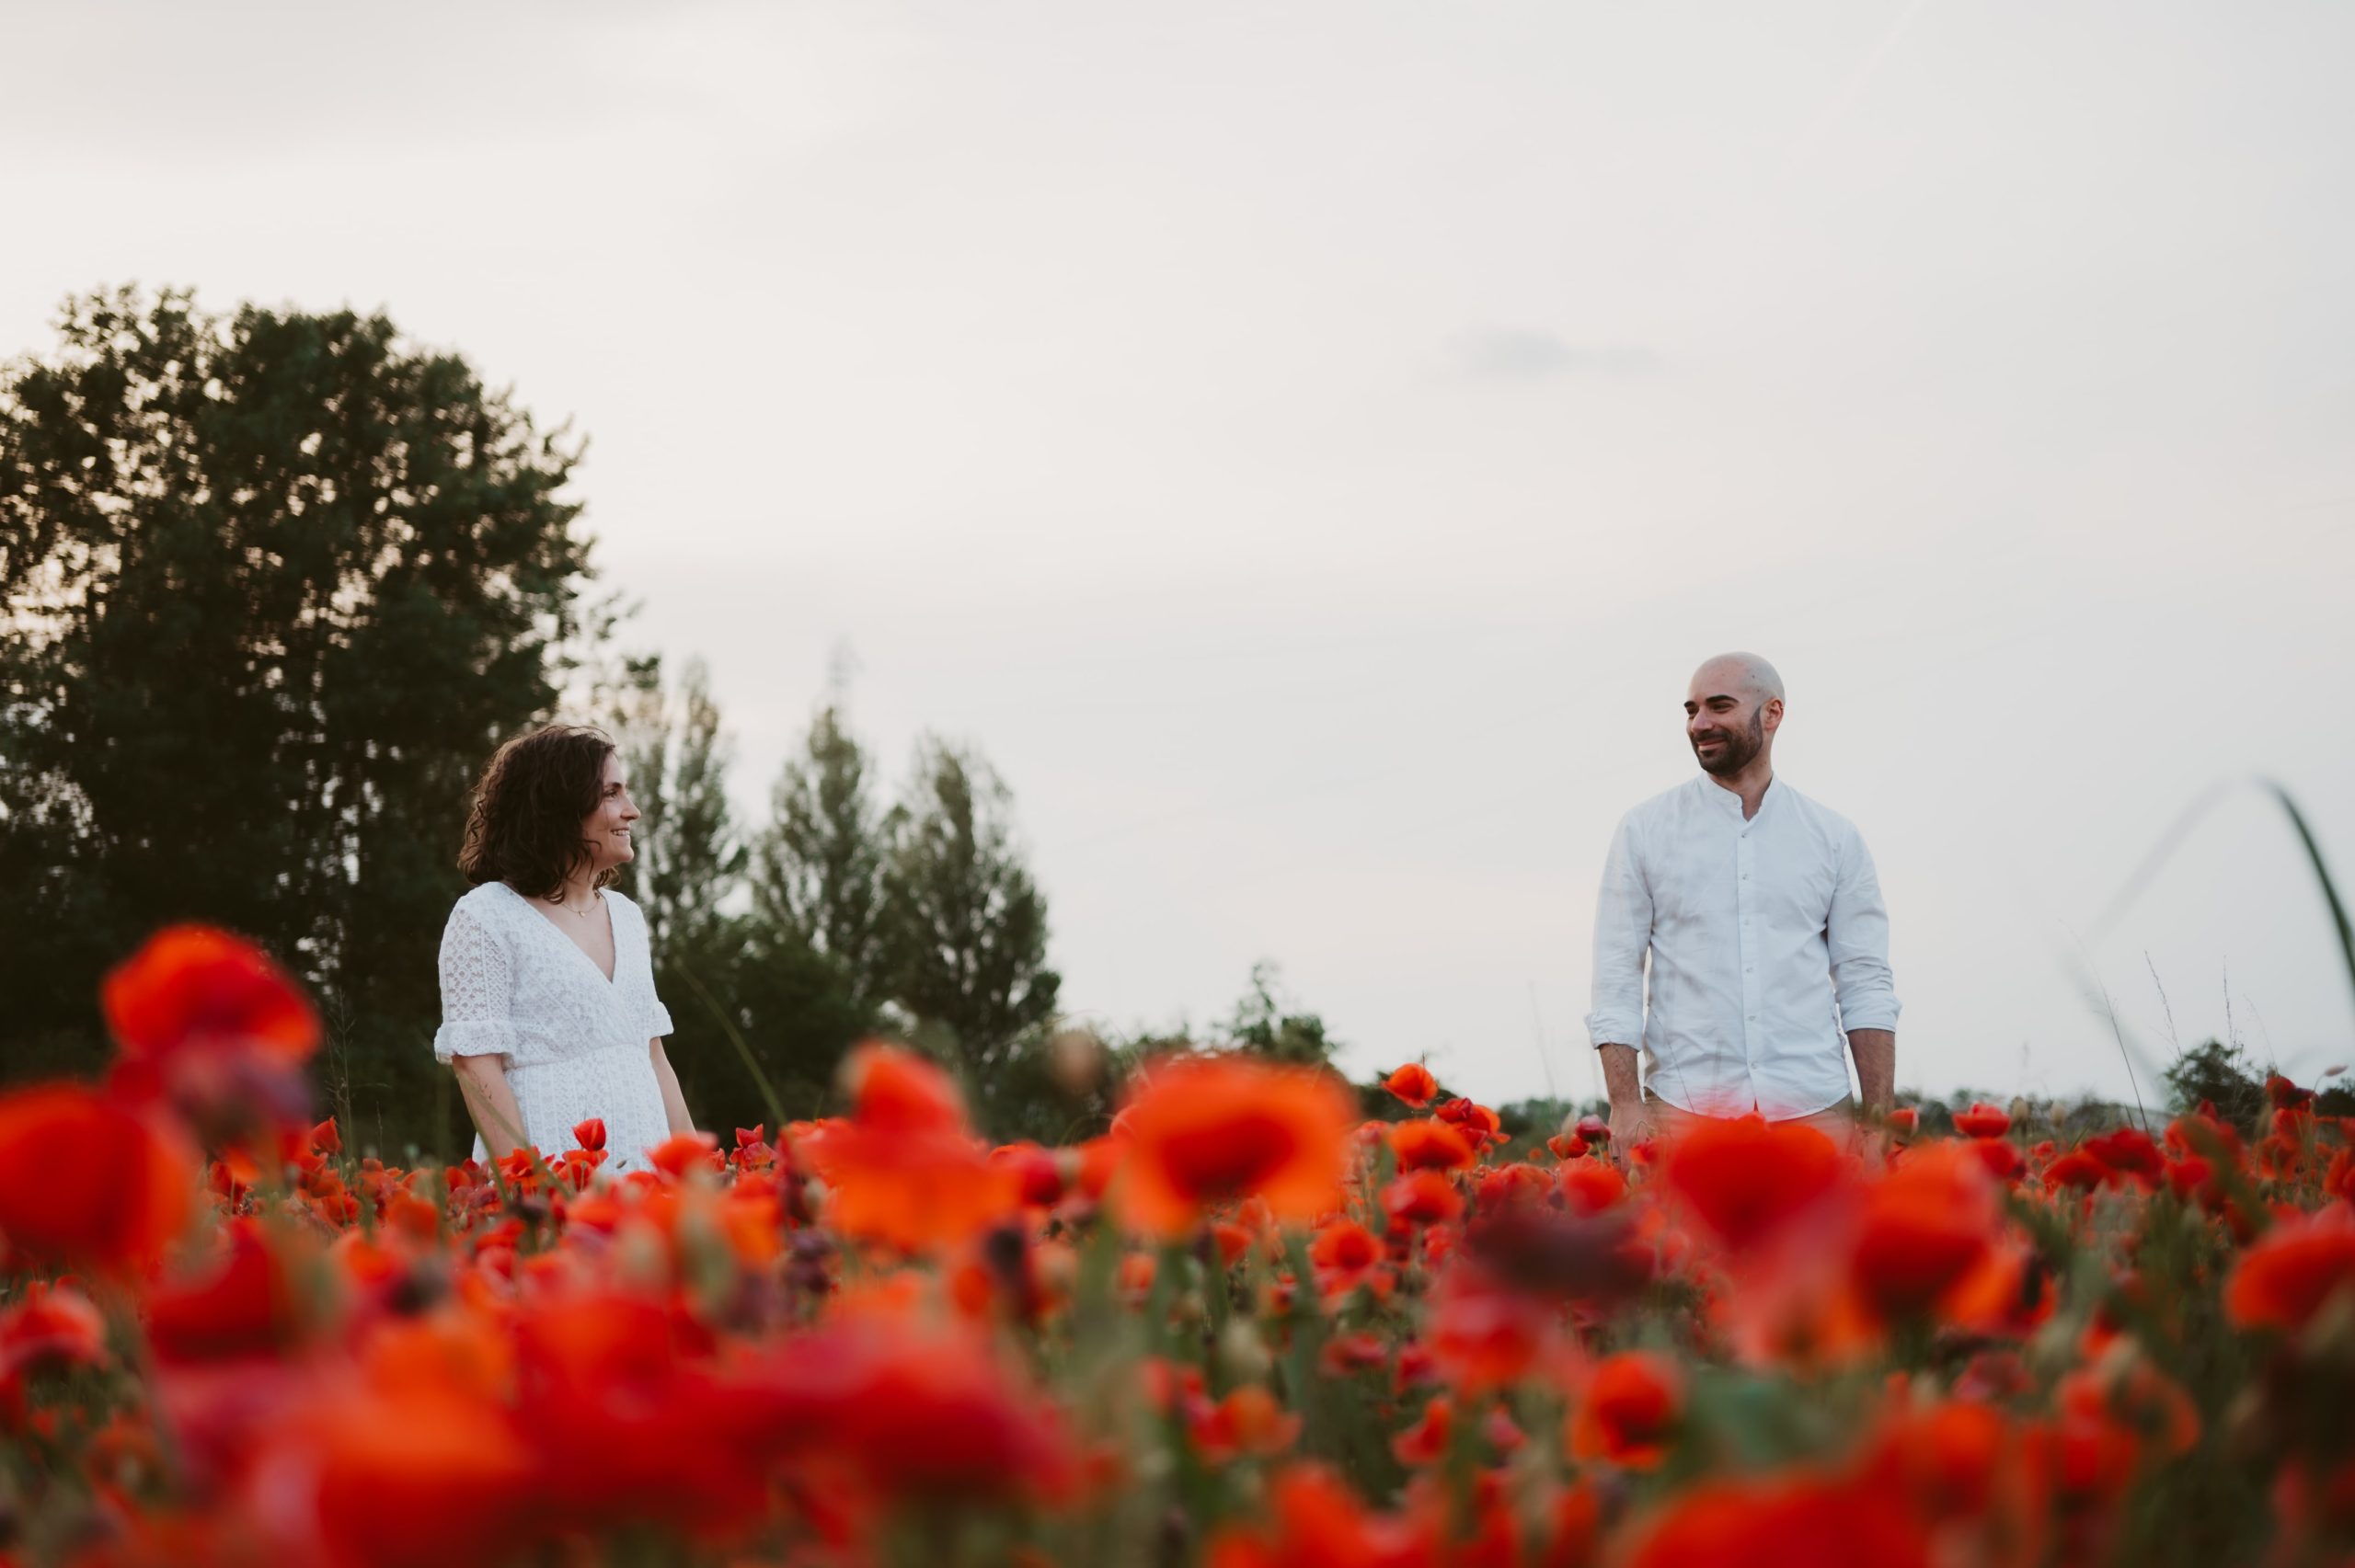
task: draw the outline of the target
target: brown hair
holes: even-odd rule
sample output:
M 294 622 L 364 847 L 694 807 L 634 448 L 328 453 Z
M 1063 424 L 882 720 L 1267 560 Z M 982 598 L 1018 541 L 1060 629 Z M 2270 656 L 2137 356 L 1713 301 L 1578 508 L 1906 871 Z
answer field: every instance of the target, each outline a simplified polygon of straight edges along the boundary
M 568 877 L 591 856 L 580 826 L 601 802 L 604 762 L 616 750 L 615 741 L 596 727 L 558 723 L 511 738 L 493 754 L 474 792 L 457 866 L 473 886 L 501 880 L 528 898 L 553 898 L 559 895 Z M 619 875 L 615 866 L 598 877 L 602 887 Z

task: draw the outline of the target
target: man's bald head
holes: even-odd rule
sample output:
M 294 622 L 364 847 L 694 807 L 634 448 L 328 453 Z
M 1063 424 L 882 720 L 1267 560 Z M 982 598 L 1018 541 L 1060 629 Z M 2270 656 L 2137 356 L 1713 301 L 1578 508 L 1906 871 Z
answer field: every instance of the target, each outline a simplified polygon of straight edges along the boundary
M 1754 654 L 1737 652 L 1718 656 L 1704 663 L 1694 675 L 1685 704 L 1688 738 L 1703 769 L 1723 780 L 1739 776 L 1754 761 L 1770 753 L 1773 738 L 1783 717 L 1784 690 L 1781 678 L 1769 662 Z
M 1692 690 L 1698 696 L 1705 689 L 1746 696 L 1755 702 L 1785 699 L 1785 690 L 1780 675 L 1763 657 L 1746 652 L 1730 652 L 1709 658 L 1694 673 Z

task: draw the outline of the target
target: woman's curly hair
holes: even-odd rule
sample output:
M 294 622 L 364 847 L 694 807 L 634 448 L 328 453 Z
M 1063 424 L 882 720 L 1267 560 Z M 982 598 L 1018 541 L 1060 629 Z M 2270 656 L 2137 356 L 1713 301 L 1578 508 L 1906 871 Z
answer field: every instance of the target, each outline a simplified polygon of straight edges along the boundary
M 591 726 L 551 725 L 510 739 L 492 755 L 474 792 L 457 866 L 473 886 L 501 880 L 528 898 L 557 898 L 570 875 L 592 857 L 580 824 L 601 803 L 605 760 L 617 750 L 613 738 Z M 605 886 L 619 875 L 617 866 L 601 875 L 598 886 Z

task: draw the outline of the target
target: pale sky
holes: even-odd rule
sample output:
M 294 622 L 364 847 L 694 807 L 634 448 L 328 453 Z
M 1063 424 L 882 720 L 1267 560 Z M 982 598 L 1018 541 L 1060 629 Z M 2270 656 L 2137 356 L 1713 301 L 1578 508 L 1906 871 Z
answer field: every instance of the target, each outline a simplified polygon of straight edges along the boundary
M 2355 885 L 2349 592 L 2355 573 L 2355 6 L 2201 0 L 1810 0 L 1775 5 L 1317 4 L 36 5 L 0 0 L 0 133 L 7 146 L 0 355 L 45 347 L 63 295 L 117 281 L 192 285 L 202 303 L 374 307 L 593 440 L 579 482 L 604 579 L 643 601 L 630 641 L 708 662 L 741 758 L 735 794 L 755 810 L 847 643 L 856 724 L 897 777 L 921 728 L 975 741 L 1013 787 L 1073 1011 L 1116 1027 L 1221 1016 L 1264 956 L 1369 1070 L 1417 1057 L 1482 1098 L 1596 1092 L 1584 1030 L 1595 878 L 1618 815 L 1693 773 L 1679 709 L 1693 665 L 1729 647 L 1765 653 L 1789 685 L 1780 776 L 1859 823 L 1892 907 L 1901 1086 L 2128 1093 L 2119 1047 L 2067 968 L 2096 973 L 2146 1053 L 2226 1029 L 2303 1076 L 2349 1058 L 2355 1009 L 2322 904 L 2285 822 L 2251 789 L 2229 795 L 2107 935 L 2080 941 L 2177 814 L 2220 778 L 2280 778 Z

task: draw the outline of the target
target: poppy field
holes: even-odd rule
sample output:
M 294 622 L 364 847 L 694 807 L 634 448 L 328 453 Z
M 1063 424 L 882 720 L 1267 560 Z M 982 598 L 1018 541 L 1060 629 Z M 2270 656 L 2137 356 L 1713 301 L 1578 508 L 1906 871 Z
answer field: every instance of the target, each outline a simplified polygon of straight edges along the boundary
M 1968 1565 L 2355 1563 L 2355 1144 L 2303 1088 L 2276 1078 L 2258 1127 L 2197 1111 L 2057 1146 L 2000 1107 L 1975 1106 L 1949 1137 L 1922 1136 L 1903 1111 L 1845 1150 L 1810 1130 L 1739 1120 L 1624 1151 L 1591 1119 L 1526 1150 L 1412 1065 L 1387 1081 L 1412 1116 L 1369 1122 L 1338 1079 L 1236 1055 L 1164 1058 L 1135 1073 L 1109 1131 L 1074 1148 L 991 1147 L 972 1134 L 952 1081 L 918 1055 L 878 1045 L 851 1058 L 837 1117 L 671 1140 L 629 1172 L 592 1121 L 565 1149 L 411 1170 L 353 1155 L 303 1091 L 319 1025 L 302 992 L 259 953 L 218 932 L 164 932 L 109 977 L 103 1000 L 117 1054 L 106 1079 L 0 1093 L 0 1562 L 85 1564 L 1209 1564 L 1211 1568 L 1775 1564 Z

